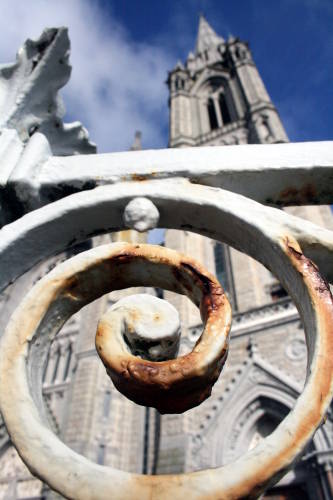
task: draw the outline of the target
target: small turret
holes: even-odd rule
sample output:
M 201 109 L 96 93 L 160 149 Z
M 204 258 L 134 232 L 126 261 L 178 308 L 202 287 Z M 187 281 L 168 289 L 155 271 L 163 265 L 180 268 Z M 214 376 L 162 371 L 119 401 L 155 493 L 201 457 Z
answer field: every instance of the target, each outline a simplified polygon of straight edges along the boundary
M 141 141 L 142 135 L 141 131 L 136 131 L 134 141 L 130 149 L 131 151 L 142 150 L 142 145 Z

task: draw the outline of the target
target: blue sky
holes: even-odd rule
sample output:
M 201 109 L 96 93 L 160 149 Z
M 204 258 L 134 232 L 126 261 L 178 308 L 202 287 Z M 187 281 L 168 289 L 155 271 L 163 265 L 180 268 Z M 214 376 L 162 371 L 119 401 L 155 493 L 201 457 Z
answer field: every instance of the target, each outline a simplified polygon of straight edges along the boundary
M 27 37 L 36 38 L 44 26 L 68 25 L 72 44 L 71 61 L 73 65 L 72 79 L 62 92 L 67 110 L 65 121 L 80 120 L 88 129 L 92 138 L 98 145 L 100 151 L 116 151 L 129 149 L 136 129 L 142 130 L 144 148 L 166 147 L 168 139 L 168 116 L 166 79 L 168 70 L 174 66 L 178 59 L 183 60 L 194 47 L 199 13 L 203 13 L 217 33 L 225 37 L 231 34 L 249 42 L 254 58 L 271 97 L 278 109 L 290 139 L 294 141 L 323 140 L 332 139 L 333 112 L 333 0 L 154 0 L 56 0 L 30 0 L 26 2 L 19 0 L 2 0 L 0 60 L 6 62 L 13 61 L 18 48 Z

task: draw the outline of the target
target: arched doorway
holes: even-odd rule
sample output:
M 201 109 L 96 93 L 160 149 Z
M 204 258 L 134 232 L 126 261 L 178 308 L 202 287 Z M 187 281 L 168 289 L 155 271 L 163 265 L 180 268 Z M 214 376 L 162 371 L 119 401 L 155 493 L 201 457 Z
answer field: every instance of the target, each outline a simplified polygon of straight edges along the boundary
M 225 444 L 233 451 L 228 453 L 228 460 L 234 460 L 239 456 L 243 455 L 246 451 L 253 449 L 266 437 L 271 434 L 290 411 L 290 406 L 278 399 L 257 393 L 253 398 L 245 402 L 243 407 L 233 422 L 229 440 Z M 275 500 L 311 500 L 313 497 L 309 495 L 308 488 L 308 470 L 305 462 L 299 461 L 287 475 L 274 487 L 267 491 L 260 499 Z M 305 453 L 315 449 L 312 443 Z

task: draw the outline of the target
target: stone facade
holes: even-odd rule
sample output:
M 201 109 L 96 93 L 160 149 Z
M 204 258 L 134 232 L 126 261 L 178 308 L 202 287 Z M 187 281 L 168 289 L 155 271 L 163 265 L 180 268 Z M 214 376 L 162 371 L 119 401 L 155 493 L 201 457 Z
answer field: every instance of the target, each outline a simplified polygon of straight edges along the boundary
M 196 258 L 218 277 L 227 291 L 234 310 L 230 352 L 226 366 L 209 399 L 200 406 L 181 415 L 159 415 L 156 410 L 137 406 L 115 391 L 95 351 L 94 340 L 97 320 L 106 308 L 123 296 L 121 292 L 114 292 L 86 307 L 66 324 L 52 345 L 44 375 L 44 391 L 45 403 L 53 428 L 67 444 L 93 461 L 137 473 L 174 473 L 218 466 L 230 462 L 255 445 L 275 428 L 293 406 L 303 387 L 306 365 L 306 349 L 303 331 L 297 311 L 286 293 L 270 272 L 252 259 L 221 243 L 187 232 L 166 230 L 164 244 Z M 247 44 L 231 36 L 227 41 L 215 33 L 205 19 L 201 17 L 195 51 L 190 53 L 185 64 L 180 63 L 169 73 L 168 83 L 170 91 L 170 147 L 287 142 L 288 138 L 275 108 L 266 90 Z M 331 477 L 333 438 L 333 413 L 329 412 L 325 424 L 317 432 L 314 439 L 295 468 L 274 488 L 265 494 L 265 498 L 316 499 L 332 499 Z M 19 499 L 60 498 L 31 476 L 10 444 L 4 425 L 0 421 L 0 500 Z M 5 324 L 11 312 L 19 302 L 27 283 L 32 283 L 60 260 L 69 257 L 71 253 L 110 241 L 110 236 L 103 236 L 44 264 L 23 277 L 1 297 L 1 327 Z M 177 307 L 182 319 L 182 353 L 191 349 L 201 332 L 200 318 L 197 310 L 185 297 L 165 292 L 163 296 Z M 292 213 L 333 229 L 330 207 L 302 207 L 287 209 Z M 131 231 L 111 235 L 112 240 L 144 241 L 146 237 Z M 133 149 L 140 149 L 140 138 L 137 134 Z M 150 293 L 162 294 L 159 290 L 141 290 Z
M 304 384 L 306 365 L 306 349 L 303 330 L 296 310 L 286 293 L 272 274 L 256 261 L 225 245 L 191 233 L 168 230 L 165 237 L 165 245 L 191 255 L 206 265 L 221 281 L 228 292 L 234 312 L 229 359 L 213 391 L 211 398 L 198 407 L 181 416 L 162 416 L 159 457 L 157 472 L 162 473 L 186 471 L 219 466 L 234 460 L 273 430 L 293 406 Z M 175 147 L 287 142 L 288 138 L 275 108 L 264 86 L 247 44 L 231 37 L 226 41 L 215 33 L 205 19 L 201 16 L 195 52 L 189 54 L 185 64 L 178 63 L 168 78 L 170 93 L 170 147 Z M 320 429 L 299 464 L 271 491 L 266 494 L 266 498 L 332 498 L 330 479 L 332 439 L 332 421 L 328 415 L 326 424 Z M 166 297 L 177 306 L 187 330 L 183 343 L 183 351 L 190 350 L 201 333 L 199 313 L 186 298 L 165 293 Z M 288 212 L 332 229 L 333 225 L 330 207 L 288 207 Z

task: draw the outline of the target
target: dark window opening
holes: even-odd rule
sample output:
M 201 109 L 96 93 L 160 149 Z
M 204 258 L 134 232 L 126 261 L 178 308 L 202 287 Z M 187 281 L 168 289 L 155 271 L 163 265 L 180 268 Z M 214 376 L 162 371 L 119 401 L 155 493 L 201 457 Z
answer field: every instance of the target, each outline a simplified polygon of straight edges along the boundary
M 65 367 L 63 378 L 63 381 L 66 381 L 69 375 L 70 368 L 72 357 L 72 344 L 70 344 L 67 350 L 67 355 Z
M 57 377 L 60 360 L 61 356 L 61 352 L 60 347 L 59 347 L 56 353 L 56 359 L 53 372 L 52 379 L 52 383 L 54 383 L 55 382 Z
M 100 465 L 104 465 L 105 457 L 105 445 L 103 444 L 99 444 L 97 456 L 97 463 Z
M 224 249 L 221 243 L 216 243 L 214 247 L 215 266 L 216 272 L 216 276 L 218 280 L 226 291 L 227 292 L 228 292 L 229 286 L 228 281 L 227 266 Z
M 154 290 L 156 294 L 156 297 L 162 299 L 164 299 L 164 290 L 160 288 L 156 287 L 155 286 Z
M 177 78 L 175 83 L 176 87 L 176 90 L 180 90 L 184 89 L 185 85 L 185 81 L 183 79 L 179 78 Z
M 288 296 L 288 292 L 284 289 L 280 283 L 274 283 L 271 287 L 270 293 L 271 295 L 272 300 L 275 301 L 283 298 Z
M 144 474 L 148 474 L 148 460 L 149 446 L 150 418 L 150 412 L 148 407 L 145 407 L 144 428 L 144 441 L 143 460 L 142 473 Z
M 107 418 L 108 417 L 110 413 L 111 399 L 111 391 L 109 390 L 107 390 L 104 395 L 103 408 L 103 417 Z
M 69 258 L 78 254 L 79 253 L 89 250 L 92 248 L 92 241 L 93 240 L 89 239 L 70 247 L 66 250 L 66 257 Z
M 300 484 L 301 485 L 292 485 L 280 487 L 275 488 L 267 491 L 262 498 L 265 500 L 308 500 L 309 498 L 305 483 L 304 485 Z
M 225 97 L 223 93 L 222 92 L 219 96 L 219 104 L 223 122 L 225 125 L 231 123 L 231 118 L 227 105 Z
M 155 475 L 157 474 L 157 470 L 159 455 L 160 445 L 161 423 L 161 417 L 158 411 L 156 410 L 154 411 L 155 417 L 155 422 L 154 443 L 154 454 L 151 473 Z
M 214 102 L 212 98 L 209 98 L 207 108 L 208 108 L 208 112 L 210 125 L 211 130 L 214 130 L 218 128 L 218 123 L 214 105 Z
M 216 242 L 214 246 L 215 270 L 215 274 L 218 280 L 221 284 L 227 295 L 229 300 L 231 303 L 234 310 L 238 308 L 232 269 L 229 250 L 227 246 L 220 242 Z

